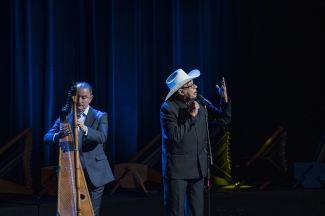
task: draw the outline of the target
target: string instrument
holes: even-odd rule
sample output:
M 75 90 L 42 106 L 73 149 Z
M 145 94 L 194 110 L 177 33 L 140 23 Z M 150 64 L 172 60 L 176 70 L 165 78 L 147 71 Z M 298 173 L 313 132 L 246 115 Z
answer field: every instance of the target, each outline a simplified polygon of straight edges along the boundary
M 59 140 L 59 144 L 60 148 L 59 153 L 58 180 L 58 215 L 63 216 L 89 216 L 94 215 L 93 209 L 81 164 L 80 162 L 78 144 L 78 135 L 77 112 L 76 107 L 78 98 L 76 92 L 76 84 L 74 83 L 72 88 L 68 93 L 67 104 L 61 109 L 60 118 L 60 128 L 63 127 L 71 133 L 69 135 Z M 72 112 L 73 116 L 73 132 L 68 119 L 68 115 Z
M 277 130 L 272 134 L 262 146 L 257 153 L 252 156 L 249 160 L 245 162 L 242 168 L 248 173 L 244 179 L 240 182 L 236 184 L 235 189 L 239 189 L 251 179 L 257 182 L 262 181 L 262 184 L 258 188 L 259 190 L 263 190 L 272 182 L 280 182 L 284 178 L 288 178 L 288 170 L 286 156 L 286 146 L 287 134 L 284 130 L 283 126 L 279 126 Z M 247 158 L 243 158 L 241 159 L 247 160 Z
M 32 184 L 32 179 L 30 165 L 30 160 L 32 148 L 32 129 L 28 127 L 22 132 L 5 145 L 0 148 L 0 196 L 4 195 L 12 194 L 33 195 Z M 21 171 L 23 167 L 23 172 Z

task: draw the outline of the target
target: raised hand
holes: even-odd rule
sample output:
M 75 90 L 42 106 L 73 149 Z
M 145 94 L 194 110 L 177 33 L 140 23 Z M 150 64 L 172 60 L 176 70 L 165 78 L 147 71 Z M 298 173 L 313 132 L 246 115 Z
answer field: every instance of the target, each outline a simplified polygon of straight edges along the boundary
M 219 93 L 222 97 L 225 102 L 228 102 L 227 90 L 225 80 L 223 76 L 222 79 L 221 86 L 220 88 L 217 84 L 216 87 L 217 88 Z

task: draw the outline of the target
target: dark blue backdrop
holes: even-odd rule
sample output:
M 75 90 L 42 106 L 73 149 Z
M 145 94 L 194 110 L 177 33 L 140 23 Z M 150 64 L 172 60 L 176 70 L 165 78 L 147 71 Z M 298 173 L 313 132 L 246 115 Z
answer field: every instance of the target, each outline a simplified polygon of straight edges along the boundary
M 32 167 L 34 184 L 38 185 L 39 181 L 40 167 L 54 164 L 56 160 L 55 149 L 43 146 L 42 139 L 54 122 L 66 100 L 66 95 L 72 83 L 78 81 L 88 81 L 94 88 L 94 99 L 91 105 L 99 110 L 106 111 L 109 116 L 109 135 L 106 152 L 112 165 L 130 160 L 141 149 L 160 132 L 159 117 L 159 109 L 168 91 L 165 81 L 169 74 L 180 67 L 188 72 L 193 69 L 199 69 L 202 74 L 197 80 L 200 93 L 216 104 L 219 100 L 215 87 L 224 75 L 233 104 L 233 122 L 228 126 L 232 133 L 231 150 L 233 160 L 241 156 L 251 155 L 256 152 L 271 134 L 283 123 L 288 133 L 288 152 L 289 162 L 300 161 L 311 161 L 319 139 L 324 129 L 324 57 L 324 1 L 228 1 L 206 0 L 175 1 L 155 0 L 150 1 L 136 0 L 68 0 L 25 0 L 0 1 L 0 59 L 2 107 L 1 147 L 27 127 L 31 127 L 33 131 Z

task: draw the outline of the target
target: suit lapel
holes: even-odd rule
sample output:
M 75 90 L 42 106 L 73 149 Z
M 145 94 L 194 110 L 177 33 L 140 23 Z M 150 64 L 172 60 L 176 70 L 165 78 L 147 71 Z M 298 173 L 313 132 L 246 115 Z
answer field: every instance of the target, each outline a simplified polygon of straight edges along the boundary
M 85 120 L 85 125 L 89 127 L 91 127 L 94 121 L 95 117 L 94 112 L 92 108 L 93 107 L 89 107 L 89 110 Z

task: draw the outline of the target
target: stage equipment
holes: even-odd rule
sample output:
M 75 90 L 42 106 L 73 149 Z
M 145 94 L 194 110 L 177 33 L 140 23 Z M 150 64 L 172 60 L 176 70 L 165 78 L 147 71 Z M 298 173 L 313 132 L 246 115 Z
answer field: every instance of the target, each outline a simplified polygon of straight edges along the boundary
M 25 130 L 0 149 L 0 154 L 1 158 L 0 163 L 0 193 L 7 194 L 14 194 L 33 195 L 31 174 L 30 167 L 30 159 L 32 147 L 32 128 L 26 128 Z M 20 139 L 24 137 L 24 140 Z
M 297 183 L 292 187 L 297 187 L 300 183 L 303 187 L 308 188 L 322 188 L 325 184 L 325 166 L 324 162 L 325 156 L 325 131 L 324 131 L 319 142 L 318 146 L 316 151 L 312 162 L 311 163 L 307 163 L 297 162 L 294 164 L 295 172 L 295 177 L 297 181 Z
M 58 170 L 59 170 L 57 166 L 51 166 L 49 167 L 42 167 L 41 170 L 41 184 L 44 188 L 38 195 L 37 200 L 39 200 L 47 191 L 49 195 L 56 196 L 58 195 L 58 177 L 57 179 L 58 174 Z
M 81 164 L 80 162 L 78 144 L 78 135 L 77 112 L 76 103 L 77 105 L 78 100 L 76 83 L 74 83 L 68 94 L 67 103 L 61 110 L 60 119 L 60 128 L 63 127 L 72 133 L 59 140 L 59 164 L 57 172 L 58 174 L 58 215 L 63 216 L 87 216 L 94 215 L 93 209 Z M 73 114 L 73 132 L 68 119 L 68 115 L 72 112 Z
M 161 134 L 158 134 L 155 138 L 148 143 L 138 154 L 129 161 L 129 163 L 117 164 L 114 167 L 114 175 L 117 182 L 114 187 L 110 193 L 111 196 L 117 189 L 120 186 L 124 188 L 138 188 L 140 185 L 144 192 L 148 197 L 149 192 L 146 188 L 144 183 L 147 181 L 154 182 L 160 184 L 162 183 L 162 179 L 161 172 L 157 171 L 154 167 L 161 166 L 161 144 L 155 149 L 151 149 L 155 143 L 161 139 Z M 153 151 L 144 159 L 140 162 L 138 161 L 140 157 L 144 155 L 149 149 Z
M 207 151 L 206 149 L 207 157 L 207 174 L 205 187 L 205 191 L 206 191 L 208 196 L 207 200 L 208 206 L 208 214 L 206 215 L 210 216 L 211 209 L 210 204 L 210 181 L 211 175 L 210 170 L 211 172 L 211 166 L 213 165 L 213 161 L 212 154 L 210 136 L 209 129 L 208 112 L 207 108 L 207 104 L 211 104 L 211 102 L 210 102 L 203 97 L 202 95 L 198 95 L 198 100 L 203 101 L 202 105 L 203 104 L 205 112 L 206 131 L 207 139 Z
M 230 137 L 231 133 L 228 130 L 227 125 L 223 125 L 225 126 L 219 126 L 210 136 L 212 151 L 213 164 L 211 167 L 211 183 L 214 185 L 221 186 L 225 186 L 229 185 L 233 183 L 233 179 L 231 174 L 232 170 L 231 164 L 230 147 Z
M 243 172 L 246 177 L 240 182 L 236 184 L 235 189 L 240 189 L 244 185 L 249 182 L 253 182 L 253 184 L 259 184 L 259 182 L 263 182 L 258 187 L 259 190 L 264 190 L 267 186 L 273 182 L 279 182 L 284 179 L 288 177 L 287 173 L 288 167 L 287 169 L 286 152 L 285 150 L 287 133 L 283 131 L 283 127 L 281 125 L 274 134 L 267 140 L 256 154 L 249 158 L 243 158 L 239 160 L 246 161 L 241 167 Z

